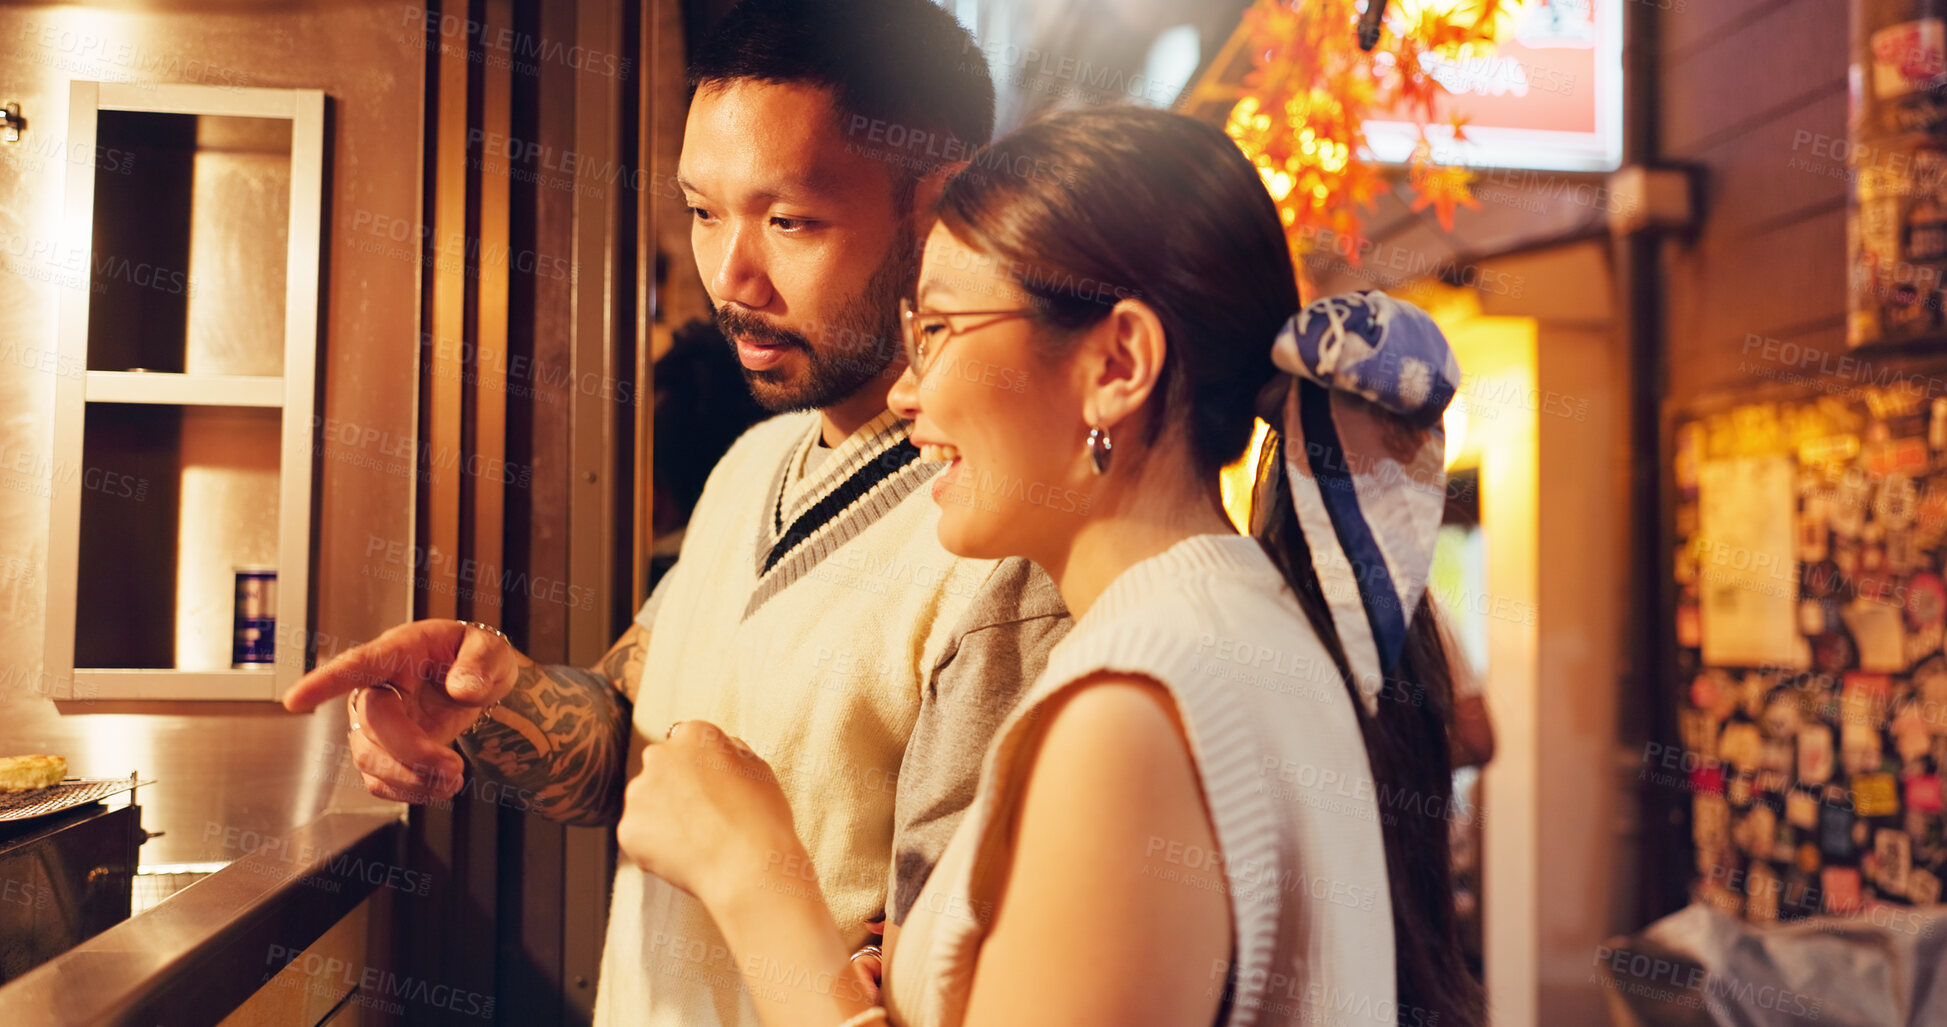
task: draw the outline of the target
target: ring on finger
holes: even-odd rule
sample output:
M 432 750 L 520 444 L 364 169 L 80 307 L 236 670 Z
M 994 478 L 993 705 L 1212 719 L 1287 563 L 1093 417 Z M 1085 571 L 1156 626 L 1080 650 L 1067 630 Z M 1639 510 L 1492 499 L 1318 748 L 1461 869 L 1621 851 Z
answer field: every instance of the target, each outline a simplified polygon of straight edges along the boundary
M 862 947 L 852 954 L 848 962 L 855 962 L 862 957 L 869 955 L 876 957 L 883 958 L 883 952 L 880 946 L 869 944 Z
M 459 621 L 463 628 L 474 628 L 490 634 L 496 637 L 501 641 L 511 646 L 511 639 L 504 631 L 493 625 L 478 621 Z
M 348 699 L 348 708 L 353 718 L 350 727 L 352 731 L 362 731 L 362 725 L 356 717 L 360 716 L 358 702 L 360 696 L 366 691 L 368 686 L 358 686 L 353 689 Z M 376 689 L 382 688 L 391 692 L 403 702 L 405 698 L 403 694 L 396 686 L 389 682 L 380 682 L 368 687 Z

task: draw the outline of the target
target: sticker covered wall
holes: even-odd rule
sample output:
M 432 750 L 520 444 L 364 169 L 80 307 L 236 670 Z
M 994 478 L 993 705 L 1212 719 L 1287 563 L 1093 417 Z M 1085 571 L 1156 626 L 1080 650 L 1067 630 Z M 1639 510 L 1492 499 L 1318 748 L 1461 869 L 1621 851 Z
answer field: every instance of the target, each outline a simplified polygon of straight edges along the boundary
M 1756 922 L 1819 915 L 1854 915 L 1892 926 L 1915 920 L 1911 906 L 1938 903 L 1947 864 L 1942 781 L 1947 749 L 1947 398 L 1903 380 L 1796 399 L 1743 403 L 1679 422 L 1675 442 L 1675 607 L 1681 752 L 1649 752 L 1644 778 L 1688 793 L 1695 858 L 1694 898 Z

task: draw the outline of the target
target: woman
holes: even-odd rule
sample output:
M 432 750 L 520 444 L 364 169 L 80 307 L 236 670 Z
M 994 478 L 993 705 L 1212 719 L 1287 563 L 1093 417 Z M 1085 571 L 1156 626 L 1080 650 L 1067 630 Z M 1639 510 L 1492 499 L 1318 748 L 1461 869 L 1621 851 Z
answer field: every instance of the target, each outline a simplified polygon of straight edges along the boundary
M 745 970 L 754 1004 L 771 1027 L 895 1022 L 916 1025 L 1331 1023 L 1478 1023 L 1481 1009 L 1453 942 L 1447 867 L 1447 665 L 1422 593 L 1445 489 L 1437 422 L 1459 379 L 1450 351 L 1424 314 L 1374 294 L 1324 301 L 1302 311 L 1278 214 L 1253 168 L 1220 131 L 1175 114 L 1133 108 L 1056 114 L 994 145 L 1006 161 L 975 164 L 946 187 L 907 320 L 910 367 L 892 397 L 928 457 L 952 461 L 934 484 L 942 545 L 964 556 L 1026 555 L 1050 571 L 1077 622 L 989 751 L 978 797 L 889 952 L 882 1010 L 844 973 L 846 950 L 809 874 L 785 804 L 760 756 L 707 724 L 686 721 L 646 752 L 618 833 L 625 855 L 703 899 Z M 1218 470 L 1245 454 L 1260 407 L 1289 443 L 1266 460 L 1256 536 L 1237 536 L 1221 507 Z

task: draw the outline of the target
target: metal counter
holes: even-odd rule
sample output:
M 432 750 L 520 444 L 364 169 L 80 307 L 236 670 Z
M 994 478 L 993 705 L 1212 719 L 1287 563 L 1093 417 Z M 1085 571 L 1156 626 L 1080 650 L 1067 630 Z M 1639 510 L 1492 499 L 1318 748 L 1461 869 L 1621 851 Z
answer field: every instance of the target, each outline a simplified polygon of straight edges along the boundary
M 149 910 L 100 934 L 0 988 L 0 1023 L 56 1027 L 147 1026 L 215 1023 L 244 1002 L 268 979 L 370 896 L 400 868 L 405 832 L 401 814 L 329 813 L 284 835 Z

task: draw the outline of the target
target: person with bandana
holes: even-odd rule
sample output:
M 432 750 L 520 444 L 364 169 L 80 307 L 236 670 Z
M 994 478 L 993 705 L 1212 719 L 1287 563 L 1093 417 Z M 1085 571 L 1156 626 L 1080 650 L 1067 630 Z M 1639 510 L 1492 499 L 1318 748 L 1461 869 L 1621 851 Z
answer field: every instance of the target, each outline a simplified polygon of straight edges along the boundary
M 1425 589 L 1445 497 L 1441 416 L 1461 379 L 1452 350 L 1426 313 L 1377 291 L 1326 297 L 1303 307 L 1279 215 L 1255 169 L 1219 129 L 1170 112 L 1111 108 L 1055 114 L 993 144 L 1011 157 L 1065 169 L 1065 180 L 962 173 L 947 184 L 905 317 L 911 354 L 892 406 L 914 418 L 913 441 L 949 462 L 935 486 L 941 543 L 966 557 L 1027 556 L 1050 572 L 1077 620 L 989 748 L 975 802 L 888 948 L 882 991 L 870 997 L 838 985 L 849 942 L 816 895 L 825 870 L 803 875 L 796 806 L 775 782 L 764 752 L 728 726 L 684 720 L 645 753 L 618 831 L 624 856 L 704 903 L 740 965 L 765 980 L 755 1004 L 769 1027 L 1278 1024 L 1480 1024 L 1483 998 L 1460 958 L 1447 875 L 1449 666 Z M 1220 501 L 1219 471 L 1247 453 L 1257 414 L 1279 431 L 1261 466 L 1250 535 L 1236 532 Z M 947 371 L 950 360 L 1022 369 L 1025 394 L 981 387 Z M 962 503 L 962 493 L 994 479 L 1033 481 L 1043 490 L 989 505 Z M 1044 497 L 1071 491 L 1088 499 L 1072 508 Z

